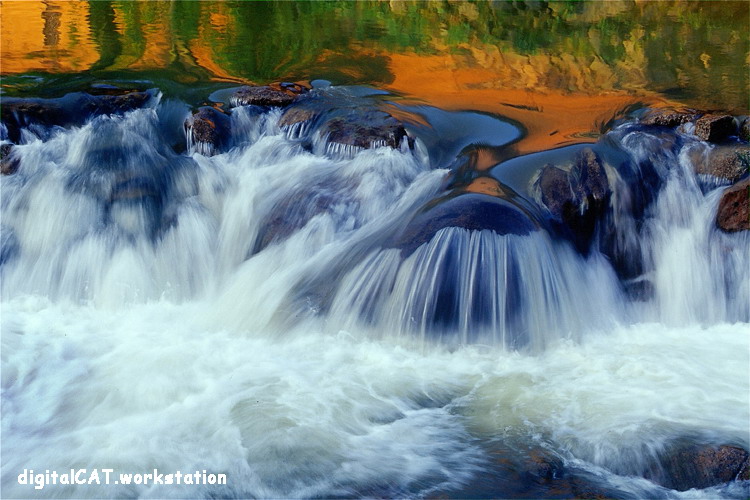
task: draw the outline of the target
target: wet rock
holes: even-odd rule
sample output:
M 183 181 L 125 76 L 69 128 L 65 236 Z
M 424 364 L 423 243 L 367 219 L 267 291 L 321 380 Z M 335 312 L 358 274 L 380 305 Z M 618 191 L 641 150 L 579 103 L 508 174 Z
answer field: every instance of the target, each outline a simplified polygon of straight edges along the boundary
M 211 156 L 227 145 L 230 135 L 230 118 L 218 109 L 211 107 L 202 107 L 186 120 L 184 125 L 187 139 L 187 148 L 189 152 L 197 152 L 206 156 Z
M 606 173 L 599 158 L 593 150 L 589 148 L 585 148 L 578 153 L 575 165 L 571 172 L 577 179 L 577 193 L 580 199 L 589 202 L 604 200 L 609 194 L 609 187 Z
M 60 126 L 69 121 L 76 125 L 80 120 L 75 116 L 70 116 L 57 100 L 25 99 L 4 99 L 0 105 L 0 115 L 2 122 L 6 127 L 9 140 L 16 144 L 21 143 L 21 129 L 34 125 L 40 125 L 44 127 Z
M 327 138 L 328 142 L 365 149 L 383 146 L 394 148 L 399 148 L 403 138 L 407 136 L 404 126 L 400 121 L 387 113 L 377 110 L 358 110 L 342 116 L 337 116 L 325 122 L 321 131 L 321 135 Z
M 710 150 L 707 154 L 703 154 L 693 159 L 693 163 L 696 174 L 703 175 L 708 175 L 734 183 L 750 171 L 750 146 L 735 144 L 737 145 L 718 146 Z
M 555 218 L 561 220 L 565 206 L 574 200 L 575 195 L 570 183 L 569 173 L 548 163 L 542 170 L 538 181 L 538 185 L 541 192 L 541 201 Z
M 701 489 L 729 482 L 738 479 L 749 479 L 750 456 L 746 450 L 735 446 L 723 445 L 719 446 L 705 445 L 682 445 L 670 450 L 661 461 L 659 465 L 654 467 L 646 474 L 647 478 L 667 488 L 683 491 L 695 488 Z
M 13 153 L 13 144 L 4 144 L 0 146 L 0 174 L 5 175 L 9 175 L 15 173 L 18 169 L 20 162 Z
M 275 83 L 265 86 L 242 87 L 234 93 L 230 99 L 231 105 L 236 106 L 251 105 L 277 107 L 284 107 L 289 105 L 296 101 L 299 97 L 309 92 L 309 88 L 300 84 L 283 82 L 284 83 Z
M 645 114 L 640 120 L 643 125 L 652 126 L 660 126 L 673 128 L 696 119 L 697 118 L 697 114 L 688 110 L 678 110 L 667 108 L 663 109 L 654 109 Z
M 528 213 L 509 201 L 481 194 L 463 194 L 445 200 L 441 200 L 413 218 L 394 240 L 392 246 L 402 249 L 403 256 L 409 255 L 421 245 L 431 240 L 439 230 L 449 227 L 456 227 L 474 231 L 489 230 L 501 235 L 510 234 L 525 235 L 539 229 L 539 225 Z
M 723 140 L 737 132 L 737 127 L 733 117 L 725 114 L 706 114 L 699 118 L 695 123 L 695 135 L 704 140 L 710 142 L 718 142 Z
M 81 92 L 69 94 L 59 99 L 37 99 L 5 98 L 0 105 L 0 114 L 2 118 L 2 123 L 6 126 L 9 140 L 14 143 L 19 143 L 21 139 L 21 129 L 34 126 L 46 128 L 57 126 L 65 127 L 82 125 L 89 119 L 95 116 L 109 114 L 121 114 L 145 106 L 151 98 L 151 94 L 147 92 L 132 92 L 120 95 L 92 95 Z
M 746 178 L 725 190 L 719 203 L 717 214 L 716 223 L 719 228 L 726 232 L 734 232 L 746 230 L 750 230 L 750 178 Z
M 595 230 L 596 224 L 607 210 L 611 193 L 606 173 L 600 159 L 592 149 L 587 147 L 576 153 L 570 172 L 549 164 L 542 169 L 533 189 L 538 193 L 538 197 L 549 212 L 555 222 L 562 226 L 562 232 L 568 232 L 581 251 L 585 251 L 588 247 Z
M 750 117 L 744 117 L 741 122 L 739 128 L 739 135 L 741 139 L 747 142 L 750 142 Z
M 151 97 L 150 93 L 144 92 L 133 92 L 122 95 L 111 95 L 89 96 L 92 98 L 84 100 L 82 108 L 83 112 L 91 116 L 106 114 L 122 114 L 129 111 L 143 107 L 147 104 Z
M 279 121 L 279 126 L 283 128 L 286 127 L 291 127 L 298 124 L 311 121 L 317 117 L 318 113 L 314 110 L 300 107 L 290 107 L 285 110 Z

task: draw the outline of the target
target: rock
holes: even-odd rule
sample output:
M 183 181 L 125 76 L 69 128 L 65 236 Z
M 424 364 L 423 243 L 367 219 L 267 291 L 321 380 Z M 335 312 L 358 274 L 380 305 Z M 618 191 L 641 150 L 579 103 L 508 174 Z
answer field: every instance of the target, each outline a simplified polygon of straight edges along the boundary
M 300 96 L 309 92 L 309 88 L 305 86 L 295 83 L 276 83 L 265 86 L 243 87 L 236 91 L 230 99 L 230 103 L 234 106 L 252 105 L 278 107 L 285 107 L 297 100 Z
M 337 116 L 325 122 L 321 130 L 321 135 L 327 138 L 328 142 L 365 149 L 383 146 L 394 148 L 399 148 L 403 138 L 407 136 L 402 123 L 391 115 L 382 111 L 365 109 L 366 110 L 356 110 L 342 116 Z
M 692 159 L 696 174 L 703 175 L 708 175 L 734 183 L 750 171 L 750 146 L 745 145 L 733 144 L 734 145 L 717 146 L 706 153 Z
M 570 203 L 575 199 L 575 194 L 571 186 L 568 172 L 548 163 L 542 170 L 538 182 L 538 187 L 541 193 L 541 201 L 553 216 L 558 220 L 562 220 L 563 210 L 566 203 Z
M 516 205 L 506 200 L 479 194 L 464 194 L 438 201 L 413 218 L 392 242 L 392 246 L 402 249 L 402 255 L 407 256 L 423 244 L 431 240 L 439 230 L 449 227 L 456 227 L 474 231 L 489 230 L 501 235 L 509 234 L 526 235 L 539 229 L 539 223 L 532 219 L 529 214 Z
M 316 118 L 320 114 L 313 110 L 295 106 L 286 109 L 279 121 L 279 126 L 283 128 L 290 127 L 301 123 L 308 122 Z
M 563 233 L 569 232 L 580 251 L 586 251 L 594 234 L 597 221 L 601 219 L 607 209 L 611 193 L 605 169 L 596 153 L 589 147 L 579 150 L 573 160 L 573 164 L 569 172 L 553 165 L 548 164 L 542 169 L 534 187 L 538 194 L 538 198 L 547 209 L 555 222 L 562 226 Z
M 571 172 L 578 180 L 576 188 L 577 193 L 581 200 L 589 202 L 604 200 L 610 193 L 607 176 L 599 158 L 591 148 L 583 148 L 576 157 L 576 162 Z
M 184 125 L 187 138 L 187 147 L 189 152 L 197 152 L 206 156 L 210 156 L 221 150 L 228 142 L 230 134 L 230 118 L 218 109 L 211 107 L 202 107 L 186 120 Z
M 0 174 L 5 175 L 9 175 L 14 173 L 17 171 L 20 164 L 19 160 L 13 154 L 13 144 L 4 144 L 0 146 Z
M 87 100 L 83 103 L 82 110 L 90 116 L 105 114 L 122 114 L 129 111 L 143 107 L 147 104 L 152 95 L 146 92 L 131 92 L 123 95 L 111 95 L 89 96 L 92 98 Z
M 739 135 L 741 139 L 747 142 L 750 142 L 750 117 L 744 117 L 740 124 L 739 131 Z
M 646 474 L 647 478 L 667 488 L 683 491 L 695 488 L 701 489 L 729 482 L 738 479 L 747 479 L 750 467 L 750 456 L 746 450 L 735 446 L 723 445 L 719 446 L 707 445 L 681 445 L 669 451 L 658 466 L 652 467 Z
M 746 178 L 725 190 L 719 203 L 717 214 L 716 223 L 719 228 L 726 232 L 736 232 L 750 229 L 750 178 Z
M 664 109 L 657 109 L 651 110 L 644 115 L 640 120 L 643 125 L 652 126 L 660 126 L 673 128 L 683 124 L 694 120 L 697 118 L 697 114 L 688 110 L 678 110 L 666 108 Z
M 718 142 L 737 132 L 737 127 L 733 117 L 725 114 L 706 114 L 698 119 L 695 123 L 695 134 L 704 141 L 713 142 Z

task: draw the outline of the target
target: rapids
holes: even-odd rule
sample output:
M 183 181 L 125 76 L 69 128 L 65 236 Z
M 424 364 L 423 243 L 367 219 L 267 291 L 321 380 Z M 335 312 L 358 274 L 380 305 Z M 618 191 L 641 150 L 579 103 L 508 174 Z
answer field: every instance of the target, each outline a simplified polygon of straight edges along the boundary
M 532 213 L 530 229 L 517 235 L 445 226 L 411 252 L 393 242 L 445 190 L 454 157 L 472 143 L 467 124 L 495 132 L 496 148 L 513 141 L 523 133 L 510 122 L 491 116 L 412 108 L 428 125 L 407 128 L 415 143 L 399 147 L 341 148 L 309 130 L 280 127 L 281 112 L 248 106 L 232 109 L 229 146 L 213 155 L 180 133 L 188 105 L 153 92 L 148 106 L 121 115 L 101 115 L 80 126 L 24 130 L 15 152 L 24 168 L 1 179 L 2 245 L 0 253 L 2 357 L 2 488 L 4 497 L 217 497 L 483 496 L 548 497 L 555 491 L 538 481 L 518 481 L 518 458 L 541 449 L 563 463 L 567 474 L 620 498 L 746 498 L 750 492 L 747 481 L 687 493 L 666 489 L 640 477 L 672 442 L 687 437 L 702 442 L 750 447 L 750 238 L 747 232 L 724 234 L 713 226 L 721 187 L 693 175 L 689 150 L 709 147 L 684 130 L 669 140 L 644 132 L 631 120 L 619 124 L 602 140 L 642 178 L 645 164 L 659 177 L 640 215 L 631 210 L 640 194 L 623 171 L 606 173 L 618 188 L 611 202 L 617 251 L 635 260 L 654 293 L 634 300 L 602 237 L 582 253 Z M 23 469 L 65 471 L 71 468 L 111 468 L 118 472 L 197 470 L 228 474 L 228 485 L 50 485 L 39 491 L 16 481 Z M 492 172 L 512 186 L 522 158 L 499 163 Z M 533 202 L 518 184 L 518 197 Z

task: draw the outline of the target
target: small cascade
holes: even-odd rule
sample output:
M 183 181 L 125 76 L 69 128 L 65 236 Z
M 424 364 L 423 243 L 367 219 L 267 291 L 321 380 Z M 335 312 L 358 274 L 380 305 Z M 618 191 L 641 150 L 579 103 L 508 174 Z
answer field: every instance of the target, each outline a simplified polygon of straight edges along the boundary
M 445 228 L 404 260 L 397 249 L 380 250 L 370 255 L 342 281 L 335 299 L 331 315 L 367 319 L 380 331 L 419 336 L 425 339 L 441 338 L 449 344 L 479 343 L 505 346 L 510 349 L 527 348 L 538 351 L 559 338 L 579 339 L 585 330 L 606 328 L 621 318 L 622 312 L 613 306 L 622 300 L 611 268 L 599 255 L 584 260 L 566 244 L 556 244 L 545 233 L 537 232 L 527 235 L 499 235 L 492 231 L 470 231 L 460 228 Z
M 653 298 L 642 310 L 643 317 L 669 324 L 681 324 L 750 321 L 750 282 L 747 270 L 750 265 L 750 235 L 746 232 L 728 234 L 716 228 L 716 210 L 727 181 L 719 178 L 696 174 L 695 151 L 705 150 L 707 144 L 686 133 L 662 136 L 647 134 L 629 124 L 612 133 L 632 159 L 630 164 L 639 170 L 636 176 L 642 183 L 623 183 L 618 193 L 621 204 L 613 220 L 626 246 L 638 249 L 631 254 L 638 256 L 637 266 L 643 270 L 641 277 L 653 286 Z M 632 211 L 634 199 L 639 199 L 640 211 Z

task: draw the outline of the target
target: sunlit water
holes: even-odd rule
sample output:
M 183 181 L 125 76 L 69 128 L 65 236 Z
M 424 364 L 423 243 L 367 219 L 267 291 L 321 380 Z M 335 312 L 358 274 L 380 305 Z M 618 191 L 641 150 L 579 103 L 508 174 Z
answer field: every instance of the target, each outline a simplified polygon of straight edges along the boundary
M 389 232 L 440 191 L 446 171 L 434 169 L 424 148 L 310 152 L 278 127 L 279 112 L 255 113 L 249 108 L 234 109 L 232 150 L 212 157 L 174 154 L 167 131 L 180 127 L 188 108 L 155 96 L 151 107 L 118 117 L 99 117 L 82 127 L 28 136 L 17 149 L 25 168 L 2 179 L 2 487 L 6 497 L 287 497 L 472 495 L 471 485 L 477 477 L 506 474 L 491 458 L 496 447 L 548 449 L 573 469 L 625 497 L 748 497 L 748 483 L 678 494 L 636 477 L 671 441 L 693 435 L 701 442 L 750 446 L 750 300 L 748 235 L 719 233 L 712 225 L 720 191 L 703 192 L 685 173 L 687 157 L 678 157 L 646 222 L 643 243 L 656 293 L 648 302 L 629 302 L 605 258 L 594 251 L 586 258 L 540 231 L 525 236 L 447 228 L 407 257 L 387 244 Z M 16 481 L 23 469 L 66 471 L 71 468 L 111 468 L 118 472 L 197 470 L 228 474 L 228 486 L 49 486 L 40 491 Z M 460 291 L 457 324 L 448 329 L 434 327 L 436 282 Z M 278 225 L 279 212 L 288 231 L 259 249 L 262 232 Z M 625 129 L 621 140 L 633 155 L 646 153 Z

